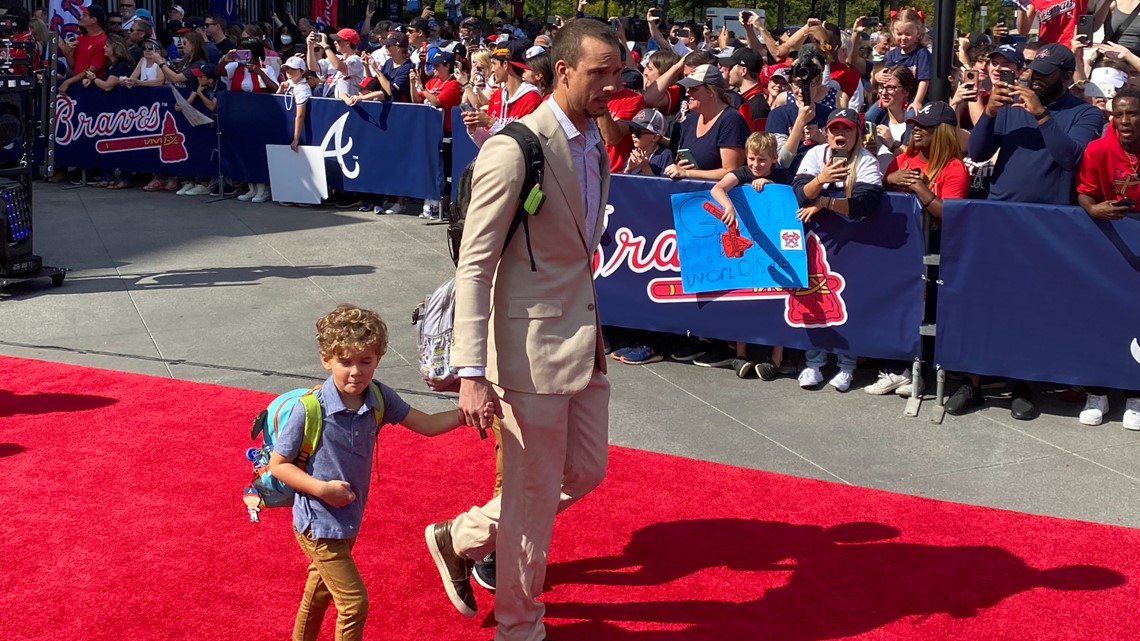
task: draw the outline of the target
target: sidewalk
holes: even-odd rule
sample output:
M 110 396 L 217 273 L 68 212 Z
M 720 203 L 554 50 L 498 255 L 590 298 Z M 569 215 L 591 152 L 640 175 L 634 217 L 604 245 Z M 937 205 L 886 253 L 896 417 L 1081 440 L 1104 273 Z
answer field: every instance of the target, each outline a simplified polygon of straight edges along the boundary
M 410 311 L 451 273 L 443 226 L 413 217 L 258 205 L 230 200 L 208 204 L 208 198 L 39 184 L 36 191 L 35 248 L 48 264 L 71 268 L 63 288 L 53 289 L 46 280 L 8 289 L 0 299 L 0 353 L 268 391 L 283 391 L 323 377 L 313 342 L 315 319 L 343 301 L 377 309 L 389 325 L 391 346 L 378 376 L 411 396 L 418 407 L 430 411 L 454 406 L 447 397 L 427 392 L 419 377 Z M 1122 407 L 1113 407 L 1107 424 L 1093 428 L 1078 425 L 1079 405 L 1064 404 L 1051 396 L 1039 400 L 1045 415 L 1033 422 L 1018 422 L 1009 417 L 1008 400 L 996 400 L 981 411 L 936 425 L 929 422 L 929 402 L 917 419 L 904 418 L 901 398 L 867 396 L 860 388 L 875 379 L 875 372 L 859 370 L 851 393 L 801 391 L 794 380 L 738 380 L 732 372 L 666 362 L 643 367 L 612 365 L 611 440 L 612 444 L 954 501 L 1140 527 L 1140 434 L 1121 429 Z

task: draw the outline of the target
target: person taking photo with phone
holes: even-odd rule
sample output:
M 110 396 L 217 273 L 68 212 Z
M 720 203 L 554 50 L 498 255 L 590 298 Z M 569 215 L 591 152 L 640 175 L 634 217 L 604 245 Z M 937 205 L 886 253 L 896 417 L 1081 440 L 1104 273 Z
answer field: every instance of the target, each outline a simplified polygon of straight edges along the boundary
M 852 220 L 858 220 L 872 214 L 877 208 L 882 196 L 882 175 L 877 158 L 863 147 L 863 123 L 860 114 L 853 109 L 841 108 L 832 112 L 826 122 L 826 143 L 815 146 L 806 153 L 793 181 L 793 189 L 800 207 L 797 217 L 806 224 L 816 217 L 823 215 L 836 215 Z M 801 388 L 809 389 L 819 386 L 824 380 L 821 368 L 826 364 L 828 352 L 821 350 L 805 350 L 806 368 L 798 375 Z M 828 383 L 838 391 L 845 392 L 850 388 L 857 359 L 855 355 L 839 353 L 837 357 L 839 371 Z
M 794 100 L 772 110 L 767 118 L 766 131 L 775 135 L 779 146 L 779 165 L 795 172 L 808 150 L 814 146 L 826 143 L 827 138 L 823 130 L 826 124 L 828 115 L 831 111 L 827 106 L 831 90 L 824 81 L 822 65 L 815 56 L 801 56 L 788 70 L 788 76 Z

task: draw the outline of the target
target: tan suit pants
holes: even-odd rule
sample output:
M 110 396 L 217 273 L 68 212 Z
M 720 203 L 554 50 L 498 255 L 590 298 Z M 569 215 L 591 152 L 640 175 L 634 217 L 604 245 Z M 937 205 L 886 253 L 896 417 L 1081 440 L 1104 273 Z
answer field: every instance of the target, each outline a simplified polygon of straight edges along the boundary
M 554 517 L 598 485 L 604 478 L 608 453 L 608 407 L 610 387 L 607 377 L 596 369 L 587 387 L 574 395 L 538 395 L 495 388 L 503 402 L 504 419 L 501 428 L 503 455 L 503 494 L 454 518 L 452 530 L 453 543 L 462 556 L 477 559 L 496 551 L 495 615 L 498 625 L 494 641 L 543 641 L 545 634 L 542 618 L 546 607 L 537 599 L 543 588 Z

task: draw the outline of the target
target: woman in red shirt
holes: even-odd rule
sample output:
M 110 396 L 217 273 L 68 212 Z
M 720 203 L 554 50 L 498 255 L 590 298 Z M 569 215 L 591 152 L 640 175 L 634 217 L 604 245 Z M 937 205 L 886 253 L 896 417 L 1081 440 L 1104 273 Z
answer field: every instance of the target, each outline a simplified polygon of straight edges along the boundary
M 938 101 L 924 105 L 920 112 L 906 121 L 913 126 L 909 147 L 893 160 L 887 170 L 884 184 L 888 189 L 913 192 L 925 210 L 937 219 L 941 219 L 943 198 L 966 198 L 970 183 L 967 171 L 963 162 L 957 127 L 957 118 L 953 109 L 945 102 Z
M 425 103 L 442 110 L 445 135 L 442 146 L 444 176 L 450 176 L 452 147 L 451 134 L 451 110 L 459 105 L 462 99 L 463 90 L 459 82 L 452 76 L 456 61 L 452 53 L 445 51 L 438 51 L 428 62 L 433 68 L 432 72 L 433 76 L 420 86 L 420 79 L 415 69 L 411 70 L 410 79 L 414 86 L 410 96 L 413 103 Z M 424 209 L 420 217 L 428 219 L 442 220 L 443 213 L 449 202 L 448 194 L 444 194 L 442 200 L 432 199 L 425 200 Z

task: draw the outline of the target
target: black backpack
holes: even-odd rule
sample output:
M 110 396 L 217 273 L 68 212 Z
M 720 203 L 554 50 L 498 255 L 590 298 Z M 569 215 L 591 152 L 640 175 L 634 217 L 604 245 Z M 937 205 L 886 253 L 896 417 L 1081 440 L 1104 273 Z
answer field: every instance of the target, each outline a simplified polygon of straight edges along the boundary
M 520 122 L 515 121 L 506 125 L 497 135 L 505 135 L 515 140 L 523 151 L 526 171 L 515 216 L 510 227 L 500 256 L 505 252 L 521 224 L 523 228 L 532 271 L 537 271 L 530 243 L 528 217 L 537 213 L 542 203 L 541 199 L 532 199 L 532 193 L 542 185 L 545 163 L 544 152 L 538 139 L 528 127 Z M 464 168 L 459 182 L 456 196 L 451 203 L 448 212 L 448 237 L 450 253 L 454 263 L 458 263 L 464 224 L 471 198 L 471 185 L 475 159 Z M 529 212 L 527 204 L 532 205 Z

